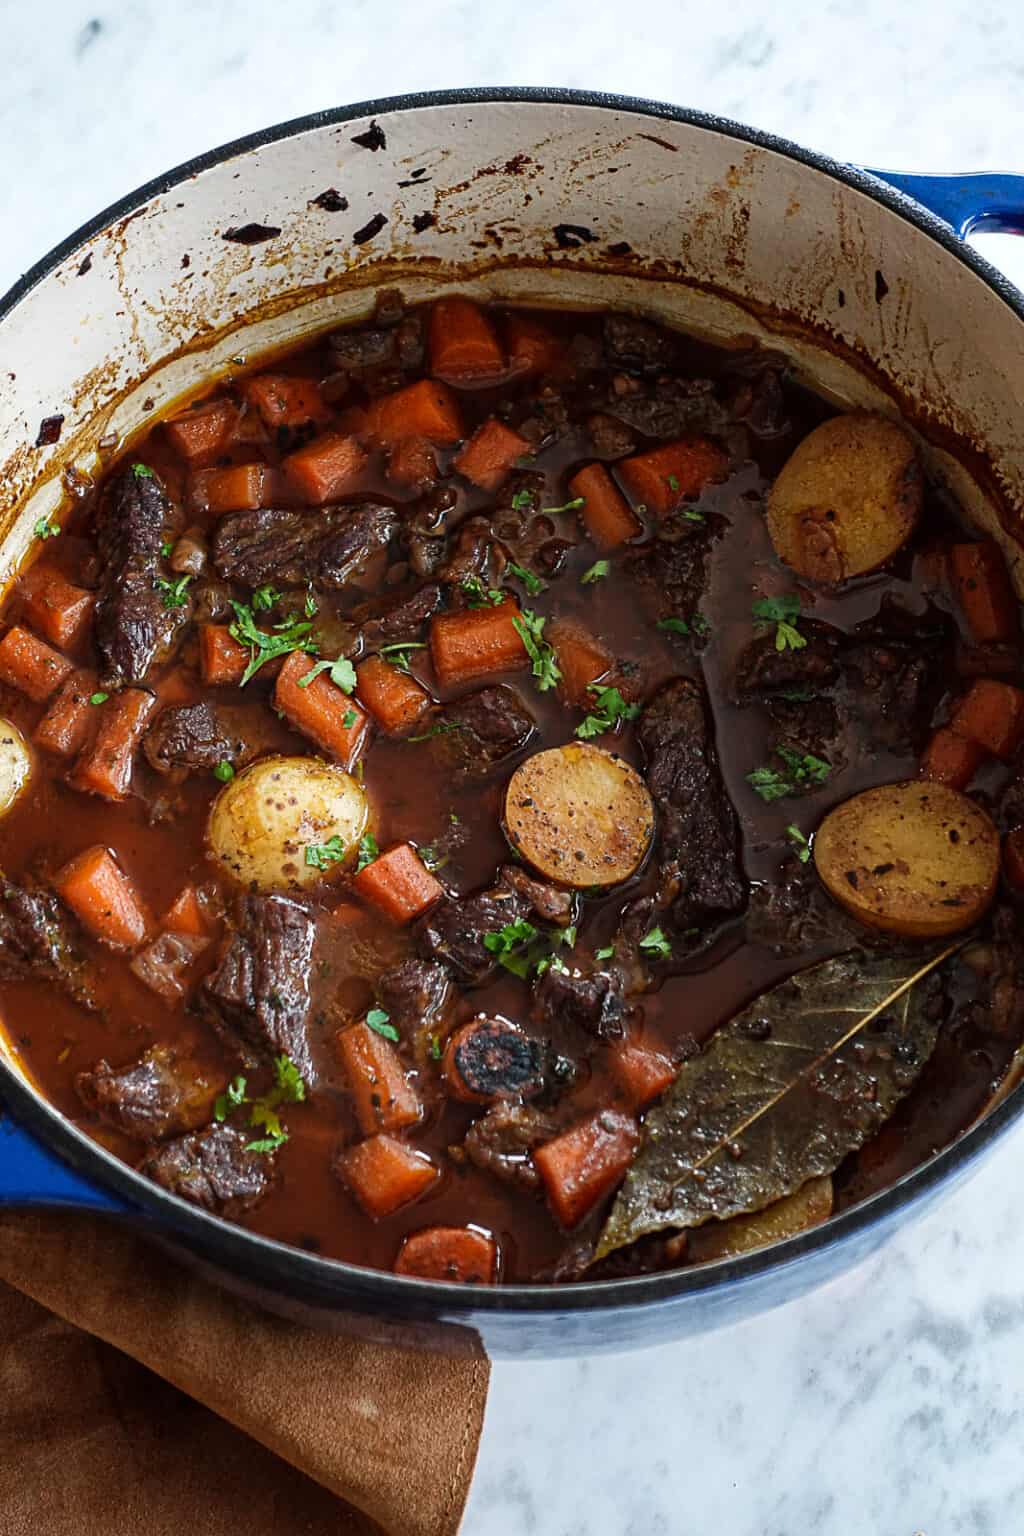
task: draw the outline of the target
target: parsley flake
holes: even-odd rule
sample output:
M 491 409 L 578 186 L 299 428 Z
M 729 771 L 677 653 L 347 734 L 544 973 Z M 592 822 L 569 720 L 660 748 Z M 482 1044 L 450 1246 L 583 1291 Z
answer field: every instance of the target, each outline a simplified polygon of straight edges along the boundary
M 359 873 L 375 860 L 379 855 L 379 848 L 373 833 L 366 833 L 361 839 L 359 844 L 358 855 L 355 874 Z
M 590 684 L 587 690 L 595 695 L 595 709 L 576 727 L 575 734 L 577 738 L 587 740 L 616 728 L 620 723 L 634 719 L 639 713 L 639 704 L 627 702 L 616 687 L 602 687 L 596 684 Z
M 265 585 L 254 590 L 252 594 L 252 611 L 268 610 L 274 607 L 280 600 L 282 594 L 270 585 Z
M 592 584 L 607 577 L 610 569 L 610 563 L 606 558 L 597 561 L 582 574 L 580 578 L 581 584 Z
M 531 507 L 533 502 L 533 493 L 527 490 L 520 490 L 515 493 L 511 500 L 511 507 L 515 510 L 523 510 Z
M 660 926 L 651 929 L 639 943 L 640 950 L 653 958 L 661 959 L 669 957 L 671 953 L 671 945 Z
M 34 536 L 44 541 L 48 539 L 59 536 L 61 532 L 61 528 L 46 518 L 41 518 L 34 524 Z
M 166 559 L 172 555 L 174 547 L 173 542 L 169 541 L 166 541 L 161 544 L 161 548 L 160 552 L 162 557 Z
M 215 779 L 222 783 L 226 783 L 231 781 L 235 775 L 235 770 L 232 764 L 226 760 L 221 760 L 216 765 L 213 771 Z
M 291 618 L 274 626 L 273 631 L 261 630 L 255 621 L 251 607 L 231 600 L 236 617 L 229 627 L 231 638 L 250 649 L 250 658 L 240 680 L 240 686 L 244 686 L 265 663 L 280 656 L 299 651 L 316 654 L 319 643 L 311 636 L 312 624 L 308 621 L 302 621 Z
M 308 688 L 315 678 L 324 672 L 328 673 L 331 681 L 344 693 L 350 694 L 354 691 L 357 679 L 353 664 L 345 656 L 332 659 L 323 659 L 317 662 L 308 673 L 298 680 L 298 687 Z
M 676 474 L 669 474 L 666 478 L 666 483 L 669 489 L 674 493 L 678 493 L 680 489 L 680 484 Z
M 801 863 L 807 864 L 811 857 L 811 844 L 799 828 L 791 823 L 786 829 L 786 835 L 793 844 L 797 856 Z
M 89 704 L 96 706 L 101 705 L 107 701 L 109 697 L 109 693 L 102 691 L 97 691 L 90 695 Z
M 390 1015 L 384 1010 L 378 1007 L 374 1007 L 367 1012 L 366 1021 L 368 1026 L 383 1037 L 393 1042 L 398 1042 L 400 1038 L 398 1029 L 389 1022 Z
M 808 640 L 795 628 L 800 615 L 800 600 L 798 594 L 786 594 L 780 597 L 756 600 L 752 606 L 752 613 L 755 620 L 763 624 L 776 624 L 775 649 L 780 652 L 789 649 L 797 650 L 806 646 Z
M 535 596 L 546 589 L 547 583 L 533 573 L 517 563 L 508 561 L 506 568 L 512 575 L 521 581 L 530 595 Z
M 173 609 L 185 606 L 188 600 L 187 589 L 192 579 L 191 575 L 185 573 L 174 580 L 158 577 L 154 579 L 154 588 L 162 593 L 163 606 L 167 609 Z
M 562 677 L 552 646 L 543 637 L 545 619 L 524 608 L 520 615 L 512 620 L 513 625 L 522 640 L 532 664 L 532 673 L 539 691 L 549 691 Z
M 142 463 L 137 462 L 132 465 L 132 473 L 136 479 L 155 479 L 154 471 L 149 467 Z
M 430 1035 L 430 1055 L 431 1059 L 436 1061 L 441 1059 L 442 1055 L 442 1049 L 440 1040 L 437 1035 Z
M 413 650 L 426 648 L 426 642 L 400 642 L 381 647 L 378 653 L 380 658 L 396 669 L 408 673 L 410 668 L 410 658 Z
M 580 509 L 585 505 L 585 498 L 581 496 L 573 499 L 561 506 L 543 508 L 544 515 L 556 515 L 573 511 Z
M 498 606 L 504 600 L 505 594 L 499 590 L 492 588 L 485 588 L 480 578 L 476 576 L 469 576 L 462 581 L 462 590 L 467 594 L 467 606 L 472 609 L 484 607 L 488 605 Z
M 339 835 L 335 835 L 322 844 L 305 845 L 305 865 L 321 870 L 325 870 L 333 863 L 339 862 L 344 859 L 346 852 L 345 845 Z
M 615 945 L 609 945 L 596 951 L 595 956 L 596 960 L 606 960 L 612 958 L 615 952 Z
M 824 783 L 831 772 L 831 763 L 810 753 L 802 753 L 787 747 L 781 746 L 774 749 L 775 756 L 781 760 L 786 771 L 783 773 L 770 766 L 761 766 L 746 775 L 747 781 L 759 796 L 768 803 L 794 793 L 803 788 Z

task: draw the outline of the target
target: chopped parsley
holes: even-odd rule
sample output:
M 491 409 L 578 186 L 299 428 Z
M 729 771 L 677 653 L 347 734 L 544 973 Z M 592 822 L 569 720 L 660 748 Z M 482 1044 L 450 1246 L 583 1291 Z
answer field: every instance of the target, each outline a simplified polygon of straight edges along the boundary
M 769 766 L 758 767 L 746 776 L 748 782 L 759 796 L 768 803 L 794 793 L 801 788 L 825 783 L 831 771 L 831 764 L 809 753 L 800 753 L 786 747 L 778 747 L 773 750 L 784 766 L 785 774 Z
M 663 959 L 668 957 L 671 953 L 671 944 L 659 926 L 650 930 L 639 943 L 640 950 L 645 954 L 653 958 Z
M 173 609 L 185 606 L 188 600 L 187 589 L 192 579 L 191 575 L 185 573 L 174 580 L 158 577 L 154 579 L 154 588 L 162 593 L 163 606 L 168 609 Z
M 552 646 L 543 638 L 545 619 L 524 608 L 520 616 L 512 619 L 513 625 L 522 640 L 532 663 L 532 673 L 539 691 L 549 691 L 562 677 Z
M 232 764 L 226 760 L 221 760 L 216 765 L 213 771 L 215 777 L 219 782 L 224 783 L 230 782 L 235 775 L 235 770 Z
M 703 511 L 696 507 L 691 506 L 682 510 L 681 515 L 687 520 L 698 523 L 704 523 L 706 519 Z
M 806 646 L 807 640 L 796 628 L 801 606 L 799 596 L 795 594 L 786 594 L 780 597 L 756 600 L 751 607 L 754 619 L 762 624 L 775 624 L 775 649 L 780 652 L 789 649 L 797 650 Z
M 173 552 L 174 546 L 172 541 L 166 541 L 161 544 L 160 554 L 164 559 L 169 558 Z
M 266 662 L 298 650 L 315 654 L 319 643 L 311 636 L 312 624 L 293 617 L 274 625 L 272 632 L 263 630 L 256 624 L 251 607 L 231 600 L 236 617 L 229 627 L 229 633 L 238 643 L 249 647 L 250 658 L 240 680 L 240 686 L 244 686 Z
M 142 463 L 137 462 L 132 465 L 132 472 L 135 478 L 140 479 L 155 479 L 153 470 L 149 467 Z
M 102 691 L 97 691 L 90 695 L 89 704 L 96 706 L 101 705 L 107 701 L 109 697 L 109 693 Z
M 578 931 L 578 926 L 574 923 L 559 931 L 556 935 L 557 941 L 564 946 L 570 948 L 574 947 L 577 939 Z
M 441 1059 L 442 1055 L 442 1049 L 439 1037 L 436 1035 L 430 1035 L 430 1055 L 431 1059 L 436 1061 Z
M 439 735 L 463 729 L 462 722 L 441 720 L 433 725 L 426 731 L 403 738 L 405 741 L 411 743 L 424 741 Z
M 379 848 L 373 833 L 367 833 L 360 839 L 356 868 L 357 875 L 379 856 Z
M 475 576 L 469 576 L 462 581 L 462 589 L 467 595 L 467 606 L 471 608 L 480 608 L 489 605 L 497 606 L 504 601 L 505 594 L 498 589 L 486 588 L 480 578 Z
M 610 569 L 610 563 L 606 558 L 597 561 L 582 574 L 580 578 L 581 584 L 592 584 L 607 577 Z
M 634 719 L 639 713 L 639 704 L 627 703 L 616 687 L 602 687 L 598 684 L 590 684 L 588 690 L 595 695 L 595 709 L 576 727 L 575 734 L 577 738 L 587 740 L 616 728 L 619 723 Z
M 268 610 L 272 608 L 280 601 L 282 594 L 270 585 L 265 585 L 254 590 L 252 594 L 252 611 Z
M 288 1133 L 282 1126 L 277 1111 L 280 1104 L 302 1102 L 306 1096 L 305 1084 L 297 1067 L 285 1053 L 274 1059 L 275 1083 L 268 1093 L 256 1099 L 250 1099 L 246 1093 L 247 1079 L 240 1075 L 235 1077 L 224 1092 L 215 1100 L 214 1113 L 216 1121 L 223 1122 L 235 1110 L 245 1105 L 250 1106 L 249 1126 L 262 1128 L 267 1135 L 247 1143 L 245 1150 L 260 1153 L 273 1152 L 288 1139 Z
M 666 483 L 669 489 L 674 493 L 678 493 L 680 489 L 680 484 L 676 474 L 669 474 L 666 478 Z
M 218 1096 L 215 1101 L 214 1110 L 215 1119 L 221 1123 L 225 1120 L 230 1110 L 246 1102 L 245 1093 L 247 1079 L 242 1075 L 238 1075 L 232 1080 L 225 1092 Z
M 793 689 L 780 691 L 777 697 L 788 702 L 807 702 L 813 699 L 815 695 L 811 689 L 805 688 L 797 688 Z
M 426 648 L 426 642 L 400 642 L 381 647 L 378 654 L 384 660 L 393 667 L 404 672 L 408 672 L 410 667 L 410 658 L 413 650 Z
M 39 518 L 34 525 L 34 536 L 44 541 L 50 538 L 59 536 L 61 532 L 61 528 L 46 518 Z
M 356 711 L 348 709 L 342 719 L 342 727 L 347 730 L 354 726 L 356 721 Z
M 383 1037 L 393 1042 L 398 1042 L 400 1038 L 398 1029 L 389 1022 L 390 1017 L 388 1013 L 379 1007 L 374 1007 L 369 1010 L 366 1016 L 366 1022 L 368 1026 Z
M 308 673 L 298 680 L 298 687 L 307 688 L 317 676 L 324 672 L 328 673 L 332 682 L 344 693 L 350 694 L 354 691 L 357 679 L 353 664 L 345 656 L 332 659 L 323 659 L 317 662 Z
M 326 843 L 306 845 L 305 850 L 305 865 L 321 870 L 325 870 L 333 863 L 339 862 L 345 857 L 346 847 L 339 835 L 334 835 Z
M 596 960 L 606 960 L 612 958 L 615 952 L 615 945 L 609 945 L 596 951 L 595 956 Z
M 656 628 L 663 632 L 674 634 L 686 635 L 695 634 L 701 636 L 705 635 L 709 632 L 710 626 L 706 618 L 701 613 L 695 613 L 687 620 L 676 617 L 665 618 L 657 621 Z
M 797 826 L 790 824 L 786 829 L 786 835 L 793 844 L 796 853 L 801 863 L 806 864 L 811 859 L 811 844 Z
M 536 927 L 524 919 L 519 919 L 495 932 L 483 934 L 483 942 L 486 949 L 497 957 L 503 967 L 524 980 L 538 957 L 533 952 L 533 948 L 540 935 Z
M 547 583 L 533 573 L 517 563 L 508 561 L 506 568 L 512 575 L 521 581 L 530 595 L 535 596 L 546 589 Z
M 515 510 L 523 510 L 532 506 L 533 502 L 533 493 L 527 490 L 519 490 L 513 496 L 511 500 L 511 507 Z
M 555 507 L 547 507 L 542 509 L 545 515 L 556 515 L 573 511 L 580 509 L 585 505 L 585 498 L 581 496 L 573 499 L 561 506 Z

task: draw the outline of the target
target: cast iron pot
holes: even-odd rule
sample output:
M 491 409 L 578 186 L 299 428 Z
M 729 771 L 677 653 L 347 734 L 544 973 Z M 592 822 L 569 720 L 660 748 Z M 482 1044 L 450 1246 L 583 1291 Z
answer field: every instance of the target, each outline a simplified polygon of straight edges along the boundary
M 903 413 L 935 474 L 947 480 L 978 525 L 1003 542 L 1019 580 L 1018 514 L 1024 502 L 1024 445 L 1017 392 L 1024 377 L 1024 299 L 962 241 L 972 227 L 1019 229 L 1024 221 L 1024 177 L 876 177 L 720 119 L 647 102 L 568 91 L 476 90 L 386 100 L 308 117 L 217 149 L 131 194 L 54 249 L 0 302 L 0 580 L 8 580 L 28 547 L 34 522 L 59 504 L 66 469 L 95 470 L 98 439 L 126 432 L 232 360 L 368 312 L 375 287 L 398 281 L 410 299 L 427 298 L 444 285 L 513 301 L 631 306 L 712 337 L 747 334 L 789 354 L 795 368 L 844 403 Z M 492 1353 L 554 1354 L 647 1342 L 702 1330 L 782 1303 L 859 1261 L 896 1227 L 958 1182 L 1024 1111 L 1020 1088 L 951 1147 L 883 1193 L 812 1231 L 758 1253 L 689 1271 L 567 1287 L 455 1287 L 367 1271 L 283 1246 L 206 1215 L 133 1173 L 51 1108 L 0 1050 L 0 1204 L 83 1206 L 142 1229 L 222 1282 L 277 1311 L 320 1324 L 431 1345 L 482 1341 Z M 62 415 L 59 440 L 47 444 L 41 422 Z

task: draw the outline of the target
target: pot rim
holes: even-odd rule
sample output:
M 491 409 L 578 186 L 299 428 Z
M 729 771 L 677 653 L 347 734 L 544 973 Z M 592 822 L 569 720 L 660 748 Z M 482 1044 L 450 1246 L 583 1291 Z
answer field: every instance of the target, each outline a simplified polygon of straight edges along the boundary
M 893 1215 L 953 1177 L 1007 1130 L 1024 1113 L 1024 1094 L 1019 1086 L 988 1116 L 967 1129 L 955 1142 L 877 1194 L 803 1233 L 743 1256 L 685 1269 L 619 1279 L 554 1284 L 456 1285 L 415 1279 L 324 1257 L 253 1232 L 202 1211 L 157 1186 L 81 1132 L 0 1056 L 0 1077 L 4 1095 L 26 1127 L 79 1171 L 140 1209 L 137 1214 L 169 1236 L 178 1235 L 244 1272 L 256 1268 L 260 1278 L 345 1295 L 354 1303 L 395 1304 L 395 1313 L 458 1322 L 476 1313 L 559 1314 L 641 1307 L 685 1296 L 711 1296 L 792 1266 L 811 1253 L 831 1248 Z M 867 172 L 779 137 L 716 115 L 641 98 L 594 91 L 539 87 L 475 87 L 414 93 L 376 99 L 301 116 L 219 145 L 148 181 L 81 225 L 26 271 L 0 299 L 0 323 L 47 276 L 93 236 L 175 186 L 227 160 L 307 132 L 365 118 L 436 107 L 511 104 L 581 107 L 621 111 L 701 129 L 786 156 L 861 192 L 914 225 L 982 279 L 1018 318 L 1024 321 L 1024 295 L 947 224 L 915 200 Z

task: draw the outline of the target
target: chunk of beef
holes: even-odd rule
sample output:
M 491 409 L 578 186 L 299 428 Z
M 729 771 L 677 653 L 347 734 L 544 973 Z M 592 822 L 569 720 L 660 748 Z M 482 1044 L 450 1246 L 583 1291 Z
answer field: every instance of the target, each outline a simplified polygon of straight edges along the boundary
M 665 685 L 646 706 L 637 722 L 637 738 L 643 754 L 646 780 L 658 810 L 659 906 L 669 908 L 673 924 L 680 931 L 740 912 L 746 902 L 746 887 L 739 861 L 740 833 L 737 818 L 722 779 L 714 743 L 710 714 L 701 685 L 691 679 L 678 678 Z
M 600 970 L 586 973 L 577 969 L 565 970 L 551 967 L 542 976 L 535 990 L 533 1016 L 538 1023 L 549 1029 L 567 1023 L 603 1042 L 621 1038 L 624 1032 L 625 1005 L 624 996 L 624 978 L 619 970 Z
M 383 973 L 377 981 L 377 997 L 379 1005 L 389 1016 L 392 1023 L 403 1039 L 412 1039 L 434 1030 L 443 1019 L 453 999 L 453 991 L 448 973 L 443 965 L 438 962 L 409 958 Z
M 252 711 L 204 701 L 199 703 L 169 708 L 162 711 L 144 739 L 144 751 L 151 766 L 159 773 L 175 773 L 182 776 L 193 770 L 211 771 L 222 761 L 238 767 L 245 764 L 265 749 L 268 740 Z
M 354 330 L 343 329 L 333 333 L 328 338 L 328 344 L 336 364 L 347 372 L 360 372 L 368 368 L 375 368 L 395 363 L 397 355 L 396 331 L 392 328 L 370 328 Z
M 437 723 L 443 727 L 433 739 L 435 750 L 452 773 L 453 783 L 462 784 L 485 778 L 499 767 L 506 766 L 511 758 L 526 746 L 535 729 L 535 721 L 517 692 L 509 685 L 499 684 L 466 696 L 447 706 L 439 714 Z
M 532 914 L 542 921 L 566 928 L 571 924 L 575 909 L 575 900 L 572 893 L 560 887 L 551 885 L 532 877 L 521 867 L 511 864 L 500 867 L 498 883 L 509 887 L 530 903 Z
M 183 998 L 188 988 L 193 967 L 197 958 L 209 948 L 211 940 L 205 936 L 168 931 L 161 934 L 131 959 L 130 970 L 150 989 L 169 1003 L 175 1004 Z
M 429 953 L 447 963 L 458 979 L 470 985 L 481 985 L 493 977 L 498 967 L 497 956 L 486 946 L 485 938 L 518 921 L 533 918 L 564 923 L 570 920 L 571 908 L 569 894 L 522 876 L 523 872 L 503 866 L 493 887 L 484 891 L 462 897 L 448 898 L 436 905 L 425 921 L 423 938 Z M 553 920 L 547 915 L 557 911 L 560 915 Z
M 212 544 L 212 564 L 222 578 L 255 588 L 268 583 L 280 586 L 312 585 L 321 589 L 342 588 L 363 572 L 374 556 L 385 549 L 396 533 L 400 522 L 392 507 L 365 502 L 357 505 L 338 505 L 310 510 L 263 509 L 227 514 L 218 521 Z
M 948 674 L 942 659 L 942 648 L 931 647 L 923 651 L 920 645 L 871 640 L 849 646 L 843 658 L 845 708 L 857 724 L 857 733 L 865 748 L 915 752 L 922 746 L 933 713 L 945 687 Z
M 603 408 L 608 414 L 635 431 L 651 438 L 672 439 L 697 430 L 722 430 L 725 414 L 716 397 L 712 381 L 703 379 L 681 379 L 673 377 L 657 380 L 637 390 L 617 392 L 613 387 Z
M 789 430 L 790 424 L 786 399 L 782 384 L 782 376 L 785 365 L 784 361 L 779 365 L 762 365 L 759 371 L 731 379 L 725 391 L 725 405 L 730 417 L 735 421 L 743 421 L 757 438 L 774 438 Z
M 556 1136 L 565 1124 L 565 1117 L 541 1109 L 500 1099 L 468 1129 L 464 1143 L 466 1155 L 475 1166 L 524 1191 L 534 1190 L 540 1186 L 540 1178 L 532 1159 L 532 1152 Z
M 96 608 L 95 638 L 101 664 L 101 682 L 106 689 L 144 682 L 152 666 L 166 660 L 172 653 L 191 616 L 191 598 L 185 590 L 182 602 L 170 601 L 172 594 L 157 582 L 172 583 L 175 573 L 160 551 L 177 536 L 183 519 L 155 474 L 143 465 L 129 465 L 109 483 L 101 499 L 96 521 L 97 544 L 103 567 L 103 584 Z
M 712 542 L 719 532 L 720 520 L 709 518 L 704 524 L 691 523 L 682 537 L 674 540 L 656 538 L 628 553 L 624 561 L 626 572 L 638 585 L 640 597 L 651 616 L 657 620 L 672 619 L 686 623 L 693 639 L 699 643 L 703 628 L 699 616 L 699 606 L 705 589 L 708 560 Z
M 214 1027 L 240 1055 L 247 1066 L 254 1066 L 269 1055 L 285 1052 L 309 1083 L 313 1069 L 307 1026 L 311 1003 L 310 988 L 317 928 L 311 913 L 295 902 L 282 896 L 246 895 L 238 903 L 235 928 L 219 966 L 203 983 L 204 1002 Z
M 192 1059 L 178 1054 L 170 1045 L 161 1042 L 147 1050 L 137 1062 L 115 1069 L 102 1059 L 91 1072 L 79 1073 L 75 1080 L 76 1091 L 86 1107 L 106 1123 L 130 1137 L 151 1142 L 186 1133 L 209 1121 L 215 1097 L 225 1085 L 205 1075 Z
M 626 456 L 634 451 L 637 441 L 635 432 L 621 420 L 616 420 L 614 415 L 599 412 L 587 417 L 586 426 L 594 451 L 600 458 L 613 460 Z
M 272 1180 L 272 1164 L 267 1155 L 245 1150 L 253 1133 L 243 1133 L 225 1124 L 213 1124 L 206 1128 L 164 1143 L 140 1163 L 140 1171 L 171 1192 L 214 1214 L 236 1219 L 257 1205 L 267 1192 Z
M 808 643 L 803 648 L 778 650 L 774 632 L 757 636 L 745 647 L 737 662 L 734 685 L 734 694 L 738 703 L 746 703 L 775 693 L 793 691 L 816 693 L 834 683 L 839 675 L 839 636 L 828 627 L 804 625 L 800 628 Z
M 437 571 L 439 579 L 454 586 L 461 587 L 466 581 L 474 579 L 488 583 L 489 563 L 493 546 L 492 526 L 486 518 L 474 517 L 463 522 L 456 531 L 454 548 Z
M 83 957 L 71 926 L 63 915 L 56 899 L 49 893 L 24 889 L 6 879 L 0 882 L 0 981 L 40 979 L 60 986 L 82 1005 L 89 1008 L 95 1007 Z
M 678 351 L 677 339 L 671 332 L 638 317 L 620 313 L 607 313 L 603 320 L 603 334 L 605 355 L 611 365 L 630 371 L 658 370 L 671 367 L 676 359 Z
M 769 701 L 769 711 L 774 727 L 772 740 L 775 750 L 780 747 L 802 755 L 808 753 L 829 763 L 834 773 L 839 769 L 845 756 L 842 744 L 844 734 L 842 719 L 835 703 L 827 696 L 808 698 L 787 699 L 777 696 Z
M 845 914 L 826 894 L 810 866 L 799 864 L 795 857 L 773 880 L 753 885 L 746 920 L 746 934 L 749 942 L 765 946 L 780 956 L 801 956 L 811 949 L 826 943 L 835 943 L 837 950 L 864 943 L 864 930 Z
M 429 583 L 393 602 L 385 610 L 365 619 L 360 625 L 364 643 L 371 648 L 383 644 L 415 639 L 431 616 L 440 608 L 442 601 L 442 590 L 436 583 Z

